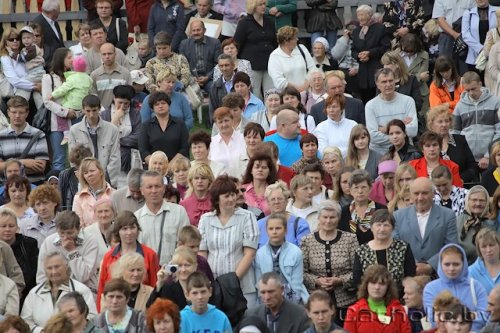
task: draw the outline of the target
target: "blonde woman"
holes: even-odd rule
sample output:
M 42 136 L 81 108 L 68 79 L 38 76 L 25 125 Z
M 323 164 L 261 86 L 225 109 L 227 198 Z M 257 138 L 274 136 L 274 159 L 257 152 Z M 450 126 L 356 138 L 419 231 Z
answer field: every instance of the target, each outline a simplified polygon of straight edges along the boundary
M 396 170 L 395 177 L 395 193 L 399 193 L 405 185 L 409 186 L 417 177 L 416 171 L 413 167 L 406 163 L 401 163 Z
M 192 166 L 191 167 L 188 173 L 188 185 L 189 187 L 186 193 L 186 197 L 179 204 L 185 208 L 190 220 L 190 224 L 197 227 L 201 216 L 205 213 L 213 210 L 209 193 L 209 188 L 214 180 L 214 176 L 210 167 L 210 166 L 204 163 L 199 163 Z
M 105 172 L 100 162 L 95 158 L 89 157 L 84 159 L 81 163 L 79 171 L 79 182 L 81 190 L 76 194 L 74 198 L 72 210 L 76 212 L 80 219 L 81 227 L 84 228 L 96 222 L 97 221 L 94 216 L 94 207 L 98 200 L 103 199 L 111 199 L 111 194 L 115 191 L 105 179 Z
M 163 176 L 164 184 L 166 185 L 171 183 L 171 181 L 169 177 L 168 178 L 169 164 L 169 160 L 166 154 L 162 151 L 155 151 L 151 156 L 148 162 L 148 170 L 152 170 L 158 172 L 159 174 Z
M 351 166 L 357 169 L 365 169 L 370 175 L 374 179 L 378 178 L 377 167 L 379 161 L 382 156 L 376 151 L 369 149 L 371 138 L 366 126 L 362 124 L 355 125 L 351 131 L 349 140 L 346 161 L 346 166 Z
M 172 175 L 172 179 L 173 181 L 172 185 L 179 190 L 181 199 L 185 199 L 184 198 L 189 187 L 188 180 L 188 173 L 191 166 L 189 159 L 183 156 L 178 156 L 172 160 L 169 166 L 169 170 Z
M 340 170 L 343 168 L 345 163 L 341 152 L 338 147 L 328 147 L 323 150 L 323 155 L 322 164 L 325 171 L 325 176 L 323 181 L 323 185 L 324 185 L 329 189 L 335 190 L 335 185 L 337 182 Z
M 409 185 L 404 185 L 399 192 L 395 192 L 393 199 L 387 204 L 388 210 L 391 214 L 395 212 L 396 210 L 405 208 L 411 205 L 411 194 Z

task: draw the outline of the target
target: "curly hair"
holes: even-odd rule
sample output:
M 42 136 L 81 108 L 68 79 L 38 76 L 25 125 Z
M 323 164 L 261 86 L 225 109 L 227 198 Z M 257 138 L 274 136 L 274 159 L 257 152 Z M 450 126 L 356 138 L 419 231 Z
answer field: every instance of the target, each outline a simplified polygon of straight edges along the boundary
M 174 333 L 179 333 L 180 325 L 180 315 L 178 307 L 175 303 L 167 299 L 157 298 L 153 304 L 147 309 L 146 316 L 146 321 L 147 327 L 149 331 L 154 332 L 154 321 L 155 319 L 159 320 L 164 318 L 165 315 L 168 315 L 172 320 L 174 328 Z
M 0 321 L 0 332 L 6 332 L 11 328 L 18 331 L 20 333 L 30 333 L 30 329 L 28 324 L 19 316 L 8 315 L 1 323 Z
M 19 188 L 24 187 L 26 191 L 26 199 L 27 201 L 31 191 L 31 185 L 28 179 L 25 177 L 18 175 L 14 174 L 7 178 L 7 180 L 5 184 L 5 189 L 4 196 L 10 203 L 10 198 L 9 191 L 11 187 Z
M 55 213 L 62 202 L 62 200 L 60 192 L 52 186 L 47 184 L 43 184 L 34 189 L 29 195 L 29 206 L 34 207 L 36 202 L 47 200 L 57 204 L 54 213 Z
M 374 283 L 381 282 L 387 284 L 387 289 L 386 293 L 384 297 L 384 302 L 386 306 L 393 300 L 398 298 L 398 291 L 395 283 L 390 273 L 385 266 L 377 264 L 369 266 L 365 271 L 363 276 L 362 281 L 357 293 L 358 299 L 368 299 L 368 283 Z

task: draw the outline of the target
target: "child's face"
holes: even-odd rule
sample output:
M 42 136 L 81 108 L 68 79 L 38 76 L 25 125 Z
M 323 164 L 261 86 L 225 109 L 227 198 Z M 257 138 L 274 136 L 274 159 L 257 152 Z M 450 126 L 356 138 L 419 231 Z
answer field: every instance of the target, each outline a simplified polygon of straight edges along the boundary
M 22 44 L 25 46 L 29 46 L 33 44 L 34 40 L 34 35 L 30 33 L 26 32 L 23 32 L 22 35 Z
M 192 310 L 197 313 L 203 313 L 206 311 L 208 302 L 211 295 L 212 294 L 210 289 L 206 287 L 203 287 L 199 288 L 193 287 L 188 293 L 186 298 L 191 302 L 192 306 Z
M 183 247 L 191 249 L 195 254 L 199 251 L 200 241 L 190 240 L 185 243 L 183 243 L 179 241 L 178 246 L 179 247 Z

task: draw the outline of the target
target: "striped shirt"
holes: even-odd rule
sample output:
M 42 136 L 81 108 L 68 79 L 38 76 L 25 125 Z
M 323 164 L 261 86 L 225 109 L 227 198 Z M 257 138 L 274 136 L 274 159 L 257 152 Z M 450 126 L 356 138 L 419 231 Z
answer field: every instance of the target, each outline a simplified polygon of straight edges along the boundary
M 122 66 L 115 64 L 115 68 L 110 72 L 106 72 L 103 65 L 92 72 L 91 77 L 95 81 L 94 87 L 95 91 L 100 99 L 103 107 L 107 109 L 111 106 L 113 99 L 113 90 L 115 86 L 122 85 L 127 85 L 131 84 L 131 79 L 129 70 Z

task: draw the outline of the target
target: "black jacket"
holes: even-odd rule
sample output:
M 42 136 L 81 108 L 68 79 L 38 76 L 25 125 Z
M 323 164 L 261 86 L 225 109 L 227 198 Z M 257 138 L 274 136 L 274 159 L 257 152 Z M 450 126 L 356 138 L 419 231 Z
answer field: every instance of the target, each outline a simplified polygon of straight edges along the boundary
M 107 41 L 123 51 L 126 55 L 128 46 L 128 32 L 126 23 L 122 20 L 115 17 L 113 17 L 111 22 L 108 28 L 106 29 L 103 24 L 101 20 L 98 18 L 91 22 L 91 24 L 97 24 L 103 27 L 107 34 Z M 119 34 L 118 35 L 117 26 L 118 25 Z M 118 24 L 117 24 L 116 20 L 118 20 Z
M 186 126 L 182 119 L 170 116 L 165 131 L 161 129 L 156 117 L 154 117 L 149 121 L 145 122 L 142 124 L 139 136 L 139 149 L 143 160 L 154 152 L 158 150 L 164 151 L 170 161 L 174 158 L 177 153 L 189 158 L 188 131 Z
M 342 208 L 341 214 L 341 218 L 339 224 L 338 229 L 347 232 L 351 232 L 349 222 L 351 220 L 350 205 L 347 205 Z M 361 245 L 366 243 L 373 239 L 373 235 L 371 231 L 363 232 L 358 228 L 357 228 L 355 233 L 358 239 L 358 243 Z M 386 209 L 386 206 L 375 202 L 375 209 Z
M 328 1 L 326 0 L 306 0 L 307 5 L 312 8 L 309 13 L 309 16 L 307 26 L 307 30 L 309 33 L 327 31 L 336 31 L 341 29 L 343 25 L 340 19 L 336 13 L 337 4 L 337 0 Z
M 408 162 L 423 157 L 422 153 L 416 148 L 412 145 L 408 143 L 407 143 L 397 152 L 402 163 L 403 162 Z M 393 145 L 389 150 L 390 159 L 394 158 L 392 152 L 394 148 L 395 149 Z
M 234 39 L 239 45 L 239 58 L 248 60 L 251 64 L 253 70 L 267 70 L 270 55 L 278 46 L 276 39 L 276 31 L 275 26 L 272 20 L 266 16 L 264 16 L 263 26 L 257 23 L 251 14 L 240 19 L 235 32 Z
M 352 120 L 357 122 L 359 124 L 365 124 L 365 111 L 364 106 L 361 100 L 354 98 L 346 97 L 345 102 L 345 117 Z M 324 111 L 325 103 L 324 99 L 312 106 L 310 114 L 314 119 L 315 123 L 318 124 L 327 119 L 327 117 Z
M 39 249 L 38 248 L 37 240 L 31 237 L 25 236 L 19 233 L 16 233 L 15 241 L 11 246 L 15 256 L 16 260 L 20 267 L 22 271 L 26 285 L 21 296 L 21 304 L 24 300 L 24 299 L 32 288 L 36 286 L 36 277 L 38 258 Z
M 493 167 L 483 172 L 481 179 L 481 185 L 486 188 L 490 196 L 493 196 L 498 186 L 500 185 L 496 180 L 493 174 L 496 168 L 494 167 Z
M 217 277 L 212 286 L 213 290 L 209 303 L 214 305 L 226 314 L 230 321 L 232 326 L 235 326 L 243 317 L 247 308 L 247 302 L 243 294 L 240 286 L 240 282 L 237 276 L 234 272 L 230 272 Z
M 75 167 L 71 167 L 60 172 L 59 176 L 59 180 L 58 189 L 61 194 L 62 200 L 60 210 L 72 210 L 73 198 L 78 192 L 79 181 L 75 174 Z
M 152 291 L 148 301 L 147 300 L 146 307 L 148 308 L 152 305 L 157 298 L 168 299 L 175 303 L 179 308 L 179 309 L 183 309 L 187 304 L 186 298 L 180 282 L 171 282 L 169 283 L 165 283 L 159 291 L 155 288 Z
M 457 134 L 451 134 L 455 142 L 455 145 L 449 144 L 448 145 L 447 153 L 450 159 L 458 165 L 460 170 L 460 175 L 464 183 L 471 183 L 479 181 L 479 171 L 478 166 L 467 142 L 465 136 Z
M 33 22 L 38 24 L 41 28 L 43 36 L 43 50 L 44 52 L 43 57 L 45 61 L 45 67 L 46 69 L 51 66 L 52 58 L 54 53 L 57 48 L 65 47 L 64 42 L 64 37 L 62 33 L 58 24 L 56 24 L 56 28 L 59 34 L 60 38 L 57 37 L 47 20 L 41 14 L 33 19 Z
M 221 107 L 222 105 L 222 99 L 228 94 L 223 81 L 223 76 L 221 76 L 218 80 L 213 83 L 210 91 L 209 92 L 209 117 L 211 124 L 213 121 L 213 114 L 217 108 Z

